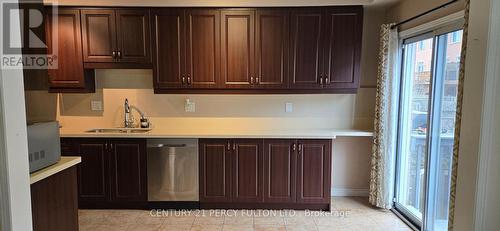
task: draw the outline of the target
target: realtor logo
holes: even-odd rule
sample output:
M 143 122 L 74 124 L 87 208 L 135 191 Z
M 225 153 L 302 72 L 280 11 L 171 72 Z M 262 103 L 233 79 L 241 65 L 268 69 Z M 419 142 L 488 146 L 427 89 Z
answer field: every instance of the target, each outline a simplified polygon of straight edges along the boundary
M 41 0 L 21 0 L 18 2 L 2 1 L 1 6 L 1 43 L 1 69 L 53 69 L 57 68 L 57 23 L 51 22 L 47 22 L 46 11 L 52 11 L 52 15 L 57 15 L 57 6 L 45 7 Z M 52 44 L 49 48 L 45 38 L 49 32 Z M 50 31 L 46 31 L 46 24 L 51 23 Z M 57 17 L 51 17 L 50 20 L 57 20 Z

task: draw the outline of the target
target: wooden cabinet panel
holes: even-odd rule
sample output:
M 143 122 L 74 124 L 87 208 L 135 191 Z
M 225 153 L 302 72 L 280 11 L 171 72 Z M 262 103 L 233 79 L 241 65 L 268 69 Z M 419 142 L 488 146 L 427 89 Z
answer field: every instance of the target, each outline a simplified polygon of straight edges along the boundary
M 120 62 L 147 63 L 151 63 L 150 30 L 149 26 L 150 24 L 149 9 L 129 9 L 123 10 L 116 10 L 116 12 L 117 52 L 117 57 Z
M 82 14 L 83 52 L 84 62 L 112 62 L 116 59 L 112 52 L 117 51 L 115 21 L 115 10 L 110 10 L 101 9 L 97 10 L 81 10 Z
M 73 166 L 56 174 L 31 185 L 31 207 L 33 226 L 33 230 L 38 231 L 77 231 L 79 227 L 78 222 L 78 209 L 77 174 L 76 167 Z
M 327 140 L 298 140 L 297 177 L 297 202 L 302 203 L 327 203 L 330 201 L 331 169 L 331 141 Z
M 112 187 L 111 188 L 111 199 L 115 201 L 147 201 L 147 166 L 146 145 L 145 140 L 137 140 L 131 139 L 129 140 L 118 140 L 110 142 L 111 148 L 111 175 L 110 175 Z
M 254 11 L 238 10 L 223 10 L 221 13 L 222 22 L 221 23 L 222 33 L 221 37 L 222 43 L 221 51 L 222 65 L 222 74 L 224 86 L 226 88 L 250 88 L 253 81 L 251 80 L 255 78 L 254 67 Z
M 289 12 L 282 10 L 257 10 L 256 13 L 256 36 L 255 34 L 257 71 L 256 82 L 258 88 L 286 88 L 288 84 L 288 53 L 289 29 L 288 31 Z
M 326 16 L 327 21 L 326 34 L 327 32 L 326 40 L 324 62 L 324 87 L 331 88 L 353 88 L 355 89 L 359 87 L 359 73 L 362 24 L 362 10 L 359 8 L 346 10 L 333 10 L 328 12 Z
M 321 40 L 323 36 L 323 31 L 324 17 L 321 10 L 301 10 L 292 12 L 291 21 L 291 34 L 292 38 L 290 67 L 290 87 L 303 89 L 320 88 L 319 82 L 322 66 L 321 67 L 322 51 Z
M 295 181 L 296 153 L 293 147 L 298 147 L 293 140 L 276 140 L 264 140 L 264 162 L 263 166 L 264 170 L 264 202 L 294 202 L 296 194 L 295 191 Z
M 189 87 L 200 89 L 207 88 L 214 88 L 218 87 L 218 81 L 220 78 L 220 13 L 218 10 L 208 9 L 191 9 L 186 11 L 186 68 L 186 82 Z
M 82 161 L 77 168 L 79 208 L 144 208 L 147 201 L 147 166 L 146 143 L 146 139 L 134 139 L 80 138 L 63 138 L 61 141 L 61 147 L 62 155 L 69 156 L 81 156 Z
M 82 49 L 80 11 L 76 9 L 63 9 L 58 10 L 57 16 L 53 15 L 49 13 L 48 18 L 47 30 L 48 54 L 55 54 L 57 57 L 57 68 L 49 69 L 49 82 L 51 90 L 57 92 L 57 89 L 72 89 L 79 92 L 95 92 L 94 71 L 84 71 L 82 53 Z M 57 34 L 51 34 L 56 32 L 53 25 L 50 23 L 53 21 L 53 17 L 57 17 L 55 21 L 57 24 Z M 57 35 L 57 40 L 52 38 Z
M 232 172 L 233 178 L 233 201 L 238 202 L 260 202 L 263 198 L 263 193 L 262 168 L 263 164 L 262 145 L 262 140 L 240 139 L 233 140 L 233 151 L 232 155 L 233 159 L 232 164 L 234 168 Z
M 108 179 L 109 169 L 109 159 L 107 153 L 106 142 L 103 140 L 96 140 L 86 139 L 77 143 L 76 146 L 78 155 L 82 157 L 82 161 L 78 168 L 78 178 L 79 198 L 79 202 L 86 202 L 109 201 L 109 183 Z
M 203 139 L 199 141 L 200 165 L 200 202 L 227 202 L 231 201 L 231 190 L 230 177 L 231 165 L 230 146 L 229 141 L 225 140 Z
M 183 76 L 184 64 L 184 11 L 176 9 L 156 9 L 152 11 L 153 39 L 153 53 L 154 57 L 153 68 L 154 85 L 155 89 L 181 88 L 186 82 L 185 76 Z

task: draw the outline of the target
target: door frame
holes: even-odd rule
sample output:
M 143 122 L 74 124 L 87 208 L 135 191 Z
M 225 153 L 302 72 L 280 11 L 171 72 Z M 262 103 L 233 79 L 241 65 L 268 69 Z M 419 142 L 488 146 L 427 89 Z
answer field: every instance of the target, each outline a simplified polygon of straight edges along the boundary
M 405 44 L 405 40 L 409 40 L 406 44 L 425 39 L 432 38 L 433 40 L 432 45 L 431 76 L 430 87 L 429 92 L 430 92 L 427 128 L 429 132 L 425 142 L 426 144 L 426 160 L 425 162 L 427 170 L 424 175 L 425 181 L 423 186 L 426 193 L 429 188 L 429 177 L 428 170 L 430 167 L 430 158 L 429 154 L 432 148 L 432 131 L 430 128 L 434 126 L 433 124 L 435 119 L 433 115 L 435 113 L 433 108 L 435 103 L 435 67 L 438 45 L 438 36 L 444 34 L 455 31 L 463 27 L 464 17 L 464 11 L 460 11 L 441 18 L 398 33 L 401 46 L 400 67 L 400 94 L 398 114 L 398 120 L 401 120 L 402 110 L 402 96 L 405 82 L 404 77 L 404 56 L 405 52 L 403 48 Z M 422 221 L 418 222 L 418 219 L 412 215 L 408 215 L 407 209 L 401 206 L 396 203 L 396 198 L 398 195 L 398 185 L 399 177 L 397 173 L 400 171 L 399 163 L 401 148 L 401 137 L 402 129 L 401 125 L 398 125 L 396 164 L 396 183 L 394 186 L 394 194 L 393 205 L 395 212 L 404 218 L 405 222 L 408 222 L 417 227 L 418 229 L 425 228 L 428 208 L 428 197 L 427 192 L 424 199 L 424 206 L 422 216 Z

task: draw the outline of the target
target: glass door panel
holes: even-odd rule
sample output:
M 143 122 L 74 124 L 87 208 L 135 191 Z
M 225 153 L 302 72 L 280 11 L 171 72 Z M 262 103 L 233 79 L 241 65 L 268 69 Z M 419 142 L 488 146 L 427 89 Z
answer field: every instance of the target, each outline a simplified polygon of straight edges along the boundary
M 429 189 L 428 192 L 426 220 L 425 224 L 426 230 L 448 230 L 448 218 L 451 172 L 454 139 L 455 121 L 457 101 L 458 78 L 462 40 L 462 30 L 452 32 L 440 35 L 436 38 L 437 44 L 436 50 L 435 73 L 432 113 L 430 148 L 428 184 Z
M 421 225 L 422 221 L 425 204 L 427 149 L 429 109 L 432 79 L 433 43 L 433 38 L 429 38 L 407 44 L 404 45 L 403 70 L 400 123 L 399 144 L 397 191 L 396 202 L 396 207 L 414 222 Z

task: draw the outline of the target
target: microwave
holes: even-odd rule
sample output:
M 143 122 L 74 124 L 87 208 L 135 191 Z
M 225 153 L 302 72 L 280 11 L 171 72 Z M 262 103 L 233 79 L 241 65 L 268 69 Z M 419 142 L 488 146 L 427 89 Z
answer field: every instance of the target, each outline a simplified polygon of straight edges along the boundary
M 28 149 L 29 169 L 31 173 L 56 163 L 60 160 L 61 154 L 60 142 L 59 129 L 59 125 L 57 121 L 50 122 L 40 122 L 27 125 Z

